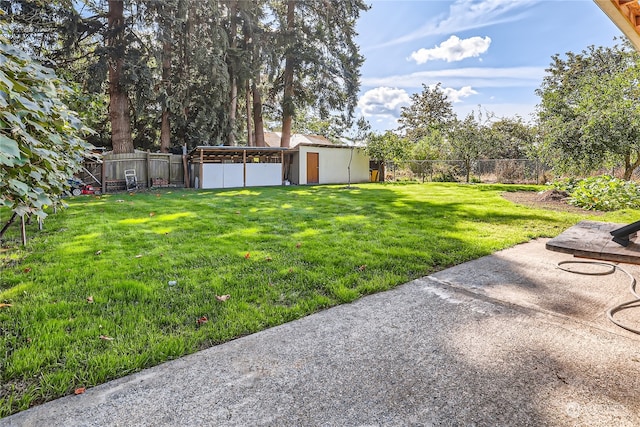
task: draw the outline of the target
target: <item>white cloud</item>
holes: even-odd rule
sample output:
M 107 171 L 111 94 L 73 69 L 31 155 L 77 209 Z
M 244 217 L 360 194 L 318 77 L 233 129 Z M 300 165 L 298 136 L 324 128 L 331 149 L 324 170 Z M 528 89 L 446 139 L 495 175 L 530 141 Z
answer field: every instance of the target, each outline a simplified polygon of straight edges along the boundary
M 409 105 L 411 101 L 410 97 L 405 90 L 396 88 L 382 86 L 384 87 L 377 87 L 366 92 L 361 96 L 358 102 L 358 106 L 365 117 L 376 117 L 397 118 L 400 114 L 401 107 Z
M 462 87 L 467 86 L 476 87 L 538 87 L 545 73 L 545 67 L 517 67 L 487 68 L 471 67 L 467 68 L 449 69 L 417 72 L 404 75 L 399 75 L 380 77 L 363 77 L 361 81 L 363 87 L 391 86 L 408 89 L 421 88 L 424 83 L 429 86 L 440 82 L 446 87 Z
M 418 29 L 405 35 L 376 46 L 376 48 L 400 44 L 429 36 L 456 33 L 503 23 L 516 21 L 522 19 L 526 16 L 525 9 L 535 4 L 538 0 L 457 0 L 450 6 L 448 14 L 434 18 Z
M 471 86 L 465 86 L 458 90 L 451 88 L 446 88 L 442 89 L 444 94 L 454 103 L 461 102 L 463 98 L 469 97 L 469 96 L 478 94 L 478 92 L 472 89 Z
M 364 93 L 360 98 L 358 102 L 358 107 L 365 118 L 367 118 L 376 130 L 389 129 L 397 127 L 397 121 L 400 116 L 401 108 L 411 104 L 411 96 L 403 89 L 388 87 L 377 87 Z M 477 94 L 470 86 L 466 86 L 459 89 L 449 88 L 442 88 L 443 93 L 454 103 L 459 103 L 464 98 Z
M 422 48 L 411 53 L 410 58 L 416 61 L 417 64 L 422 64 L 432 60 L 444 60 L 448 62 L 460 61 L 466 58 L 477 57 L 481 54 L 487 51 L 491 43 L 491 37 L 473 37 L 466 39 L 461 39 L 453 35 L 438 46 L 431 49 Z

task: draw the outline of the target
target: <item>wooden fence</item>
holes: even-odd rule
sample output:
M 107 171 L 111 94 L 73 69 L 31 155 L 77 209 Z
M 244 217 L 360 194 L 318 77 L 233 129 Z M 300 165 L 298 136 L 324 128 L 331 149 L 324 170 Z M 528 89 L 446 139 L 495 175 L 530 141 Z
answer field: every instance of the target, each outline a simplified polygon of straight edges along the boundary
M 160 187 L 185 187 L 184 173 L 186 159 L 181 155 L 144 152 L 134 152 L 136 153 L 114 154 L 109 153 L 102 156 L 102 163 L 90 161 L 85 162 L 83 170 L 78 175 L 85 183 L 102 187 L 102 193 L 126 190 L 125 170 L 135 170 L 135 174 L 139 188 Z

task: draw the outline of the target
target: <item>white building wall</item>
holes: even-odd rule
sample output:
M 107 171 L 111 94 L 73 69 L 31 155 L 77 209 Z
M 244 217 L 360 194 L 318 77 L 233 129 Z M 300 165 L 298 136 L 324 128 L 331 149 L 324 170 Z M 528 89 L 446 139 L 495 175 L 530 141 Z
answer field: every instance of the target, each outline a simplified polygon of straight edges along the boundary
M 319 184 L 339 184 L 349 182 L 348 173 L 348 168 L 351 148 L 333 147 L 319 147 L 299 145 L 299 184 L 303 185 L 307 184 L 307 152 L 319 153 Z M 351 162 L 351 183 L 366 182 L 370 181 L 369 162 L 369 157 L 361 148 L 353 148 L 353 156 Z
M 224 168 L 224 177 L 223 188 L 232 188 L 243 187 L 244 183 L 244 171 L 243 164 L 239 163 L 229 163 L 227 164 L 223 164 Z
M 282 185 L 282 163 L 246 163 L 246 186 L 250 187 L 253 186 L 269 186 Z
M 244 168 L 242 163 L 233 163 L 223 164 L 217 163 L 215 164 L 204 164 L 201 188 L 205 189 L 226 188 L 236 188 L 245 186 L 244 178 Z M 282 185 L 282 163 L 246 163 L 246 186 L 265 186 Z
M 202 164 L 202 172 L 203 176 L 200 179 L 200 188 L 207 189 L 224 188 L 224 164 Z

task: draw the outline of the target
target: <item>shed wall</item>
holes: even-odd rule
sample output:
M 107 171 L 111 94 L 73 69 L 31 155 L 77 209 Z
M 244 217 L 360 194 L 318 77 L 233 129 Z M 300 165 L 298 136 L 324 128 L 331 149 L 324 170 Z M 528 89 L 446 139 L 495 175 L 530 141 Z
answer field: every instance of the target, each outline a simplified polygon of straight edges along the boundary
M 269 186 L 282 185 L 282 163 L 247 163 L 246 176 L 246 186 Z
M 246 184 L 244 165 L 240 163 L 216 163 L 214 164 L 203 164 L 202 167 L 203 174 L 201 188 L 205 189 L 226 188 L 234 188 L 248 186 L 269 186 L 282 185 L 282 163 L 246 163 Z
M 299 146 L 299 155 L 297 157 L 299 168 L 297 175 L 299 184 L 303 185 L 307 184 L 307 152 L 319 153 L 319 184 L 339 184 L 349 182 L 349 177 L 348 170 L 351 148 L 329 147 Z M 351 162 L 351 183 L 368 182 L 370 178 L 369 165 L 369 156 L 364 153 L 364 150 L 354 147 Z

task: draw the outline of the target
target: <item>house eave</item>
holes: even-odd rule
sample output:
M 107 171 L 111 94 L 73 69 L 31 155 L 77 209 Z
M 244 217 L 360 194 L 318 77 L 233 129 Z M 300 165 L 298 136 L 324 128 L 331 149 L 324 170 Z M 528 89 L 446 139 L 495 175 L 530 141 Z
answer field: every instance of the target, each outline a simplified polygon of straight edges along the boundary
M 637 51 L 640 51 L 640 6 L 637 0 L 593 0 L 609 18 L 623 33 L 629 40 Z

